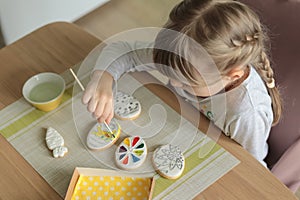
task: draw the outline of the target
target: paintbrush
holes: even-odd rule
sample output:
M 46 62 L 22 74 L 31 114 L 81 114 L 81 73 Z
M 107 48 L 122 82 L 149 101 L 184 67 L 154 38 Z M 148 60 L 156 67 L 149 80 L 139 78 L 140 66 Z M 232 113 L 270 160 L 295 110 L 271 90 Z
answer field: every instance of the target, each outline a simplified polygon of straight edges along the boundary
M 70 67 L 69 69 L 70 71 L 76 81 L 82 90 L 83 92 L 85 89 L 80 81 L 74 72 Z M 105 121 L 103 122 L 106 127 L 110 133 L 113 138 L 115 138 L 115 136 L 110 128 L 106 122 Z

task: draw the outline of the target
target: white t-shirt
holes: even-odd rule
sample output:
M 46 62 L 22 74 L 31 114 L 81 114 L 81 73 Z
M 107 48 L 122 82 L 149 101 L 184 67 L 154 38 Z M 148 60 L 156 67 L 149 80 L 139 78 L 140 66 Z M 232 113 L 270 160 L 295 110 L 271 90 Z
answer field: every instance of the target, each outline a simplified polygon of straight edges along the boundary
M 271 104 L 271 99 L 264 83 L 254 68 L 250 66 L 250 73 L 246 80 L 240 85 L 232 90 L 205 98 L 201 98 L 195 97 L 179 88 L 174 88 L 178 94 L 190 102 L 212 121 L 218 127 L 222 130 L 224 134 L 234 140 L 250 153 L 260 162 L 266 167 L 264 160 L 268 152 L 268 146 L 267 141 L 273 120 L 273 114 Z M 100 55 L 94 69 L 105 70 L 114 77 L 115 81 L 119 79 L 121 75 L 127 72 L 140 71 L 157 70 L 168 76 L 169 73 L 167 69 L 153 64 L 152 53 L 153 43 L 137 42 L 130 43 L 126 42 L 118 42 L 107 45 Z

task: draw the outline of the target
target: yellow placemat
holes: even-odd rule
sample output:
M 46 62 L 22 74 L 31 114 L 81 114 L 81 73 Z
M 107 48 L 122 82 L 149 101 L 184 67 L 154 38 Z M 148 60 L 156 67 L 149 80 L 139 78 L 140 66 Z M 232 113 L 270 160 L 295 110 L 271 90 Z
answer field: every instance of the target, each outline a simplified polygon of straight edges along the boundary
M 154 199 L 189 199 L 194 197 L 229 171 L 240 162 L 212 140 L 199 131 L 190 123 L 179 115 L 167 105 L 133 78 L 129 75 L 126 75 L 118 82 L 119 88 L 126 92 L 130 93 L 134 91 L 134 95 L 142 104 L 143 111 L 140 117 L 136 120 L 132 122 L 119 121 L 122 128 L 121 137 L 118 142 L 123 138 L 131 134 L 137 134 L 145 138 L 149 152 L 146 162 L 136 171 L 140 172 L 153 172 L 156 182 L 153 195 Z M 46 113 L 37 110 L 30 105 L 22 98 L 4 109 L 0 111 L 0 131 L 6 138 L 49 184 L 63 197 L 65 196 L 73 171 L 75 167 L 105 168 L 116 169 L 113 156 L 117 145 L 115 145 L 103 152 L 90 151 L 86 147 L 85 141 L 87 133 L 96 122 L 87 111 L 85 106 L 82 105 L 80 99 L 82 94 L 79 89 L 74 91 L 77 94 L 72 95 L 73 87 L 72 89 L 73 78 L 68 71 L 62 74 L 68 84 L 68 88 L 64 95 L 62 104 L 53 111 Z M 183 150 L 186 161 L 186 167 L 181 177 L 176 180 L 169 180 L 162 178 L 155 173 L 150 161 L 152 153 L 157 145 L 171 143 L 179 146 Z M 53 159 L 52 152 L 48 150 L 45 141 L 46 128 L 50 126 L 53 127 L 62 135 L 65 140 L 65 146 L 69 147 L 69 152 L 62 158 Z M 204 157 L 199 155 L 207 150 L 207 152 Z M 82 82 L 86 83 L 89 76 L 86 75 L 87 78 Z

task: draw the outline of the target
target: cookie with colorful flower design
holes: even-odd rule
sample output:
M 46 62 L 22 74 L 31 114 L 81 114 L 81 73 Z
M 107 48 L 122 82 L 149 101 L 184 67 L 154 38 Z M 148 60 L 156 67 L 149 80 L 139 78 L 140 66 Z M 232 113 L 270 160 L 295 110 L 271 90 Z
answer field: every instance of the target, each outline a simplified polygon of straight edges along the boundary
M 115 159 L 117 166 L 123 169 L 128 170 L 134 169 L 139 167 L 143 164 L 146 159 L 147 153 L 147 149 L 145 141 L 140 137 L 138 136 L 134 136 L 132 137 L 128 137 L 123 140 L 120 144 L 116 150 L 115 155 Z
M 154 151 L 152 159 L 155 170 L 163 177 L 170 179 L 175 179 L 179 177 L 180 177 L 183 172 L 185 165 L 185 160 L 183 155 L 179 147 L 169 144 L 158 147 L 155 151 Z
M 113 119 L 108 126 L 109 126 L 110 130 L 111 128 L 112 134 L 103 123 L 96 123 L 93 127 L 89 132 L 87 136 L 87 147 L 93 150 L 103 150 L 111 146 L 116 142 L 119 137 L 121 132 L 121 128 L 119 124 Z

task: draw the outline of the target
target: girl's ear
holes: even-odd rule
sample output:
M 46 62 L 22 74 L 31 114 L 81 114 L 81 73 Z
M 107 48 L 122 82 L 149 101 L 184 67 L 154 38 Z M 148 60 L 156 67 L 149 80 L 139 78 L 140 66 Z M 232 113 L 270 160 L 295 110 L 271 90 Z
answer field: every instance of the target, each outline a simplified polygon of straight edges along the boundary
M 244 73 L 245 75 L 245 71 L 244 67 L 238 66 L 239 67 L 235 67 L 230 70 L 227 74 L 228 77 L 233 81 L 238 79 L 242 77 L 243 77 Z

